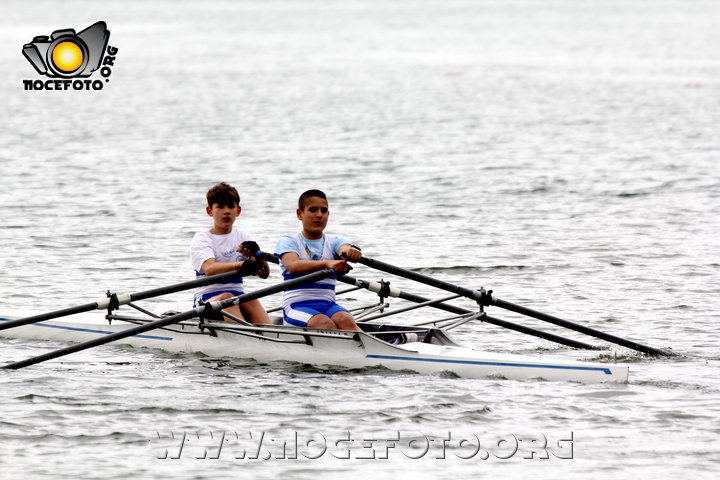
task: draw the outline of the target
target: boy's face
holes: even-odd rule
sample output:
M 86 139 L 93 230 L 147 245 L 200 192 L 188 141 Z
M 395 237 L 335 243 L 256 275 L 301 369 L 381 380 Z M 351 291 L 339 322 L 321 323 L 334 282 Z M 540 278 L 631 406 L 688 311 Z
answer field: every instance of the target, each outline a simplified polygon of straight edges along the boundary
M 226 233 L 231 233 L 234 222 L 241 212 L 241 207 L 233 203 L 232 205 L 226 205 L 218 203 L 213 203 L 213 205 L 206 207 L 207 214 L 213 217 L 213 221 L 214 225 L 213 229 L 213 233 L 217 233 L 221 234 Z
M 309 239 L 316 239 L 321 237 L 322 233 L 326 226 L 329 218 L 329 209 L 327 200 L 320 197 L 310 197 L 307 201 L 303 209 L 297 209 L 297 217 L 302 223 L 304 232 Z

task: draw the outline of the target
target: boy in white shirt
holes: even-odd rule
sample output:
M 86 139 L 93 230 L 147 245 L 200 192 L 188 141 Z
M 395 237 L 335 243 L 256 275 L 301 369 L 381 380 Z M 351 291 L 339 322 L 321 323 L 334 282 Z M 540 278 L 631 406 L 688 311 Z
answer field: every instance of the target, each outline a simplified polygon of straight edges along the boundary
M 196 233 L 190 245 L 191 262 L 198 278 L 240 269 L 246 260 L 259 261 L 260 267 L 256 275 L 264 279 L 269 276 L 269 268 L 266 261 L 254 258 L 254 254 L 259 250 L 253 234 L 232 227 L 241 212 L 240 199 L 237 189 L 222 181 L 211 188 L 206 195 L 208 205 L 206 209 L 207 214 L 213 218 L 213 225 L 211 229 Z M 239 278 L 232 282 L 208 285 L 197 289 L 195 293 L 195 303 L 217 301 L 243 294 L 243 279 Z M 256 324 L 270 324 L 271 322 L 267 313 L 258 299 L 227 308 L 228 313 Z

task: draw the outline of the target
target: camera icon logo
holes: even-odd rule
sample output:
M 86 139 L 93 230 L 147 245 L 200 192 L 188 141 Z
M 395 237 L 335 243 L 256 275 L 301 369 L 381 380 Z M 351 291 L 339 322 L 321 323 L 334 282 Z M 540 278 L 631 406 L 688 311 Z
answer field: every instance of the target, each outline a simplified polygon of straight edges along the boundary
M 78 33 L 73 29 L 64 29 L 53 31 L 50 37 L 46 36 L 37 36 L 29 43 L 24 45 L 22 53 L 39 73 L 50 77 L 72 78 L 77 77 L 88 77 L 100 67 L 110 34 L 104 21 L 99 21 Z

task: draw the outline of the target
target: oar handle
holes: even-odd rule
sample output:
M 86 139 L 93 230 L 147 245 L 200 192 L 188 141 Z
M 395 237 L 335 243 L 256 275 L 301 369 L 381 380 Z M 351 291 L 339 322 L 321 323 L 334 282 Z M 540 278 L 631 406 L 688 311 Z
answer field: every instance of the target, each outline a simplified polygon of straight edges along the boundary
M 253 255 L 257 258 L 259 258 L 271 263 L 277 264 L 281 263 L 280 262 L 279 258 L 275 255 L 271 253 L 260 251 L 258 251 Z

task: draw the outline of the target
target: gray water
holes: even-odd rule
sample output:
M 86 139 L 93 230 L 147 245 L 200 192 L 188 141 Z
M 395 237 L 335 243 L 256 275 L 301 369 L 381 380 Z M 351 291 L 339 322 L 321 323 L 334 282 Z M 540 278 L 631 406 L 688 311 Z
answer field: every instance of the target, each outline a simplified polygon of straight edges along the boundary
M 349 478 L 549 478 L 572 477 L 716 478 L 720 466 L 719 318 L 720 134 L 720 5 L 713 1 L 312 1 L 166 2 L 3 2 L 0 26 L 2 73 L 0 77 L 0 311 L 50 310 L 90 302 L 106 291 L 135 292 L 192 278 L 186 250 L 194 232 L 211 226 L 204 212 L 204 192 L 221 179 L 240 188 L 243 210 L 237 226 L 252 231 L 267 251 L 280 235 L 298 230 L 294 201 L 308 187 L 327 191 L 332 211 L 329 232 L 344 234 L 362 245 L 366 255 L 465 286 L 492 288 L 498 297 L 682 355 L 672 359 L 648 358 L 617 346 L 600 354 L 580 352 L 486 324 L 469 323 L 453 332 L 458 342 L 485 350 L 629 362 L 631 373 L 628 385 L 590 385 L 543 381 L 473 380 L 372 369 L 360 371 L 180 355 L 108 345 L 25 369 L 0 373 L 0 478 L 9 478 Z M 23 91 L 22 79 L 42 79 L 21 54 L 22 44 L 60 28 L 81 28 L 104 19 L 119 53 L 102 91 Z M 0 339 L 3 363 L 44 353 L 62 344 Z M 493 308 L 492 315 L 586 341 L 595 340 Z M 144 303 L 152 311 L 188 307 L 190 294 L 180 293 Z M 425 296 L 443 296 L 427 287 L 392 278 L 393 283 Z M 372 281 L 387 276 L 360 266 L 352 274 Z M 374 300 L 353 292 L 349 305 Z M 298 459 L 289 459 L 295 437 L 300 445 Z

